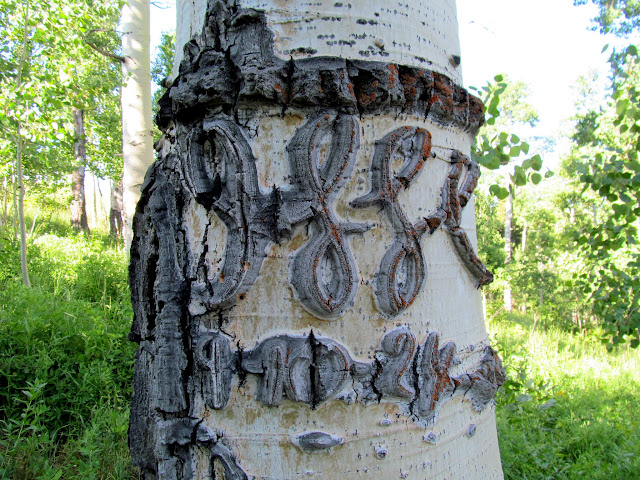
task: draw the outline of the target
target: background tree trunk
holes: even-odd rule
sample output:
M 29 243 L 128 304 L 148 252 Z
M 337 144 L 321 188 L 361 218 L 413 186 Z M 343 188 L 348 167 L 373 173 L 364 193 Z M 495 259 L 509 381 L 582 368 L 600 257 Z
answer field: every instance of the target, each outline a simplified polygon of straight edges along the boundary
M 493 278 L 472 251 L 476 241 L 472 193 L 480 170 L 467 156 L 472 138 L 482 122 L 482 105 L 461 88 L 455 1 L 412 1 L 392 9 L 380 4 L 290 1 L 285 4 L 247 1 L 209 2 L 202 16 L 202 4 L 186 1 L 177 11 L 201 22 L 196 36 L 186 46 L 180 73 L 162 101 L 158 119 L 164 134 L 158 145 L 159 160 L 149 172 L 135 218 L 131 257 L 131 288 L 135 315 L 131 338 L 140 344 L 136 359 L 129 442 L 134 460 L 148 478 L 286 479 L 302 475 L 328 479 L 383 478 L 502 478 L 492 399 L 505 377 L 499 359 L 488 343 L 478 288 Z
M 121 20 L 122 28 L 123 84 L 121 92 L 123 127 L 123 212 L 125 247 L 129 252 L 132 234 L 131 225 L 136 205 L 140 197 L 140 190 L 146 172 L 153 161 L 153 134 L 151 112 L 149 37 L 149 0 L 130 0 L 123 6 Z
M 122 203 L 122 186 L 120 182 L 111 181 L 110 207 L 109 218 L 109 226 L 110 236 L 118 241 L 122 240 L 123 234 Z
M 71 224 L 75 231 L 82 231 L 89 234 L 89 229 L 86 208 L 85 186 L 86 146 L 86 141 L 84 127 L 84 111 L 81 109 L 73 108 L 74 124 L 74 129 L 76 140 L 74 151 L 76 167 L 72 175 L 72 190 L 73 196 L 71 204 Z
M 30 281 L 28 272 L 27 257 L 27 244 L 24 210 L 24 205 L 25 191 L 23 175 L 23 166 L 24 140 L 22 136 L 22 122 L 19 118 L 17 121 L 16 142 L 16 180 L 18 193 L 16 209 L 18 218 L 20 242 L 21 273 L 23 282 L 25 286 L 30 287 Z M 17 86 L 19 91 L 22 84 L 24 70 L 27 65 L 30 54 L 28 43 L 29 14 L 30 6 L 28 1 L 24 3 L 24 27 L 22 43 L 22 49 L 17 78 Z

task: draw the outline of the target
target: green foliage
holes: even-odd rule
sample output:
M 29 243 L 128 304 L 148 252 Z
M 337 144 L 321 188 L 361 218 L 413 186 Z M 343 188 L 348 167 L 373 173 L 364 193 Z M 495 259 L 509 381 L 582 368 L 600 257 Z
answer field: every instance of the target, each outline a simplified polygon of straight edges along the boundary
M 89 120 L 87 127 L 89 139 L 95 137 L 94 127 L 105 123 L 114 106 L 105 107 L 105 99 L 117 98 L 119 67 L 92 51 L 84 40 L 84 35 L 91 29 L 114 30 L 117 21 L 120 3 L 114 0 L 95 2 L 91 0 L 4 0 L 0 8 L 0 29 L 4 34 L 0 47 L 3 53 L 0 65 L 0 100 L 4 107 L 0 113 L 0 141 L 6 146 L 15 143 L 16 137 L 21 137 L 24 143 L 25 174 L 27 178 L 60 182 L 72 168 L 74 135 L 71 111 L 73 107 L 87 110 Z M 100 151 L 104 152 L 103 160 L 114 157 L 114 151 L 107 152 L 106 146 L 119 131 L 112 128 L 109 135 L 100 137 Z M 3 164 L 9 159 L 3 156 Z
M 134 346 L 127 338 L 132 314 L 128 293 L 125 256 L 100 238 L 62 237 L 49 234 L 34 238 L 30 265 L 34 287 L 30 289 L 24 287 L 10 270 L 18 261 L 14 237 L 2 234 L 0 246 L 0 435 L 0 478 L 30 479 L 35 478 L 137 478 L 129 458 L 126 439 Z
M 554 329 L 543 329 L 526 316 L 511 316 L 490 325 L 508 374 L 509 380 L 498 393 L 496 409 L 502 461 L 505 479 L 556 480 L 583 478 L 609 480 L 624 480 L 635 478 L 640 468 L 640 459 L 636 454 L 640 449 L 640 408 L 634 400 L 640 393 L 640 357 L 626 347 L 609 354 L 599 341 L 598 335 L 587 337 L 573 335 Z
M 521 82 L 511 82 L 502 75 L 498 75 L 494 77 L 495 83 L 488 83 L 480 89 L 472 87 L 482 98 L 485 105 L 486 125 L 481 129 L 472 146 L 471 153 L 474 160 L 484 167 L 490 170 L 495 170 L 518 161 L 510 175 L 510 181 L 506 187 L 496 183 L 490 185 L 489 192 L 500 200 L 506 199 L 514 186 L 524 186 L 529 181 L 537 185 L 542 179 L 542 158 L 538 153 L 528 157 L 530 147 L 528 143 L 512 132 L 517 125 L 525 125 L 534 126 L 538 120 L 537 112 L 525 100 L 528 95 L 527 86 Z M 546 172 L 546 177 L 552 176 L 552 172 Z
M 610 345 L 628 341 L 634 347 L 640 346 L 640 250 L 638 246 L 638 223 L 640 216 L 640 163 L 638 156 L 640 141 L 640 62 L 636 46 L 629 46 L 623 55 L 616 58 L 618 73 L 611 98 L 596 110 L 592 110 L 579 116 L 574 137 L 577 143 L 565 168 L 567 176 L 578 176 L 584 192 L 588 194 L 599 214 L 598 221 L 573 230 L 572 238 L 585 259 L 584 268 L 578 272 L 577 278 L 585 292 L 590 296 L 594 313 L 602 320 Z
M 151 67 L 151 76 L 156 85 L 152 100 L 152 112 L 154 119 L 158 112 L 160 99 L 166 92 L 166 80 L 170 78 L 173 67 L 174 56 L 175 52 L 175 32 L 163 32 L 161 38 L 160 44 L 156 50 L 156 54 Z M 160 139 L 161 133 L 158 128 L 154 124 L 154 142 Z
M 152 63 L 151 72 L 152 79 L 157 85 L 162 86 L 163 81 L 170 76 L 172 71 L 174 58 L 176 36 L 175 32 L 163 32 L 161 35 L 160 44 L 158 45 L 155 58 Z
M 479 255 L 490 271 L 495 272 L 504 266 L 505 260 L 505 254 L 503 238 L 504 223 L 499 213 L 499 203 L 495 196 L 487 195 L 480 190 L 475 192 L 476 217 Z
M 609 33 L 622 36 L 628 36 L 640 27 L 640 1 L 636 0 L 591 0 L 591 2 L 599 7 L 599 15 L 592 20 L 599 25 L 599 29 L 601 33 L 605 34 Z M 588 0 L 574 0 L 574 5 L 584 5 L 590 2 Z

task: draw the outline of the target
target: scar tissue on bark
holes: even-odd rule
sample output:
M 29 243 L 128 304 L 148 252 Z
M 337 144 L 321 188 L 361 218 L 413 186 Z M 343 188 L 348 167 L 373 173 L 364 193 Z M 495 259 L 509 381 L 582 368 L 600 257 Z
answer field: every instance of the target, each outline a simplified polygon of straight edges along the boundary
M 342 445 L 344 442 L 344 438 L 324 432 L 316 431 L 306 432 L 292 436 L 292 443 L 301 450 L 308 453 L 313 453 L 327 451 L 336 446 Z
M 290 105 L 305 107 L 335 108 L 347 113 L 413 113 L 446 125 L 453 124 L 474 134 L 485 121 L 481 102 L 442 74 L 419 68 L 381 62 L 353 61 L 332 57 L 314 57 L 285 61 L 274 55 L 273 43 L 274 33 L 268 28 L 265 13 L 252 9 L 236 9 L 223 2 L 210 2 L 203 32 L 192 39 L 185 47 L 185 55 L 180 67 L 180 74 L 163 98 L 157 120 L 160 127 L 165 128 L 173 121 L 182 118 L 190 118 L 216 108 L 229 112 L 243 102 L 271 103 L 285 108 Z

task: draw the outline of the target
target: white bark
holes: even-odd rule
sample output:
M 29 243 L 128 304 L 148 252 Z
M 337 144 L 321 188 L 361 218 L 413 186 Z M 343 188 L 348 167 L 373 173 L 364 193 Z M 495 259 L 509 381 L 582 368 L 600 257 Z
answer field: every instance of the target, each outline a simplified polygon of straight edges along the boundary
M 321 320 L 306 308 L 290 278 L 292 259 L 314 234 L 305 226 L 296 227 L 291 240 L 271 244 L 257 279 L 239 299 L 219 328 L 245 351 L 276 335 L 314 335 L 335 340 L 358 362 L 373 362 L 385 334 L 399 325 L 408 327 L 421 345 L 430 333 L 439 332 L 441 346 L 450 341 L 455 342 L 461 363 L 451 369 L 454 376 L 475 370 L 488 340 L 484 325 L 481 296 L 474 279 L 456 253 L 451 235 L 441 229 L 421 240 L 428 273 L 425 283 L 412 305 L 391 320 L 382 315 L 376 300 L 375 281 L 381 260 L 394 239 L 394 226 L 378 207 L 354 208 L 349 203 L 372 189 L 370 170 L 376 142 L 399 127 L 410 126 L 428 130 L 432 134 L 434 155 L 413 182 L 399 193 L 400 206 L 411 223 L 427 216 L 441 205 L 442 185 L 449 174 L 452 149 L 468 154 L 472 138 L 457 125 L 444 126 L 422 115 L 381 113 L 360 118 L 360 146 L 352 174 L 338 193 L 333 206 L 338 221 L 368 223 L 374 227 L 360 236 L 351 236 L 348 242 L 358 271 L 359 289 L 352 308 L 336 321 Z M 199 396 L 190 406 L 190 417 L 205 419 L 201 427 L 213 432 L 223 432 L 225 445 L 233 451 L 241 468 L 252 478 L 288 479 L 303 475 L 326 479 L 392 478 L 433 479 L 502 479 L 493 405 L 479 413 L 459 395 L 443 405 L 435 423 L 417 420 L 408 413 L 408 404 L 385 399 L 367 404 L 330 399 L 311 409 L 305 402 L 285 400 L 275 408 L 258 401 L 258 379 L 250 374 L 243 384 L 234 376 L 228 405 L 214 411 Z M 408 65 L 440 72 L 461 83 L 455 0 L 411 0 L 392 6 L 361 1 L 348 3 L 320 0 L 314 2 L 245 0 L 240 7 L 264 10 L 275 37 L 275 51 L 282 59 L 327 55 Z M 283 113 L 279 106 L 244 105 L 237 107 L 236 122 L 244 128 L 257 162 L 257 175 L 264 194 L 273 185 L 286 188 L 293 176 L 287 148 L 297 131 L 310 119 L 308 110 L 291 106 Z M 211 283 L 224 283 L 222 268 L 225 260 L 227 229 L 219 217 L 191 198 L 181 230 L 190 249 L 186 263 L 195 267 L 186 276 L 203 281 L 198 259 L 204 259 L 204 274 Z M 177 46 L 201 29 L 205 1 L 178 2 Z M 343 441 L 326 452 L 310 454 L 295 446 L 300 433 L 321 430 Z M 192 288 L 189 311 L 193 319 L 199 316 L 202 328 L 216 328 L 217 318 L 208 318 L 207 308 Z M 473 200 L 464 209 L 461 222 L 477 251 Z M 196 464 L 196 478 L 209 478 L 209 461 L 204 454 Z M 176 66 L 183 54 L 178 46 Z
M 126 251 L 129 251 L 132 235 L 131 225 L 136 205 L 140 197 L 140 190 L 146 171 L 153 161 L 153 133 L 151 111 L 151 86 L 149 43 L 149 0 L 129 0 L 122 8 L 121 24 L 122 32 L 123 79 L 121 98 L 123 125 L 123 213 L 125 244 Z
M 266 11 L 270 28 L 275 32 L 275 53 L 284 59 L 314 56 L 333 56 L 356 60 L 370 60 L 422 67 L 445 74 L 457 84 L 462 84 L 461 72 L 457 65 L 460 60 L 460 49 L 455 1 L 412 1 L 391 3 L 385 2 L 318 0 L 311 2 L 303 0 L 271 1 L 259 0 L 248 0 L 236 2 L 244 8 L 253 8 Z M 174 65 L 174 76 L 183 57 L 182 46 L 194 35 L 201 32 L 206 10 L 207 0 L 177 0 L 176 55 Z

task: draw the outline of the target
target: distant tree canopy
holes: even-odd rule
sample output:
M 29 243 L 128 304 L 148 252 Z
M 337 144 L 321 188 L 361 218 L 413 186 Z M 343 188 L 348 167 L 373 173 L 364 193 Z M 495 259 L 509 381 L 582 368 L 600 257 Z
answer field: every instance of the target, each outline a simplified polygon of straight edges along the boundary
M 115 159 L 120 148 L 119 110 L 116 105 L 120 80 L 119 66 L 112 60 L 96 53 L 87 43 L 88 39 L 106 49 L 117 42 L 116 28 L 121 2 L 117 0 L 5 0 L 0 3 L 0 29 L 3 33 L 0 61 L 0 101 L 4 107 L 0 113 L 0 148 L 2 152 L 0 174 L 11 174 L 11 152 L 18 134 L 24 140 L 25 179 L 58 185 L 72 169 L 74 133 L 71 108 L 85 109 L 89 157 L 92 170 L 105 175 L 118 175 L 118 168 Z
M 593 19 L 597 25 L 592 28 L 599 29 L 601 33 L 606 34 L 610 33 L 615 35 L 628 36 L 640 27 L 640 1 L 636 0 L 574 0 L 574 5 L 584 5 L 589 3 L 589 1 L 599 7 L 599 15 Z

